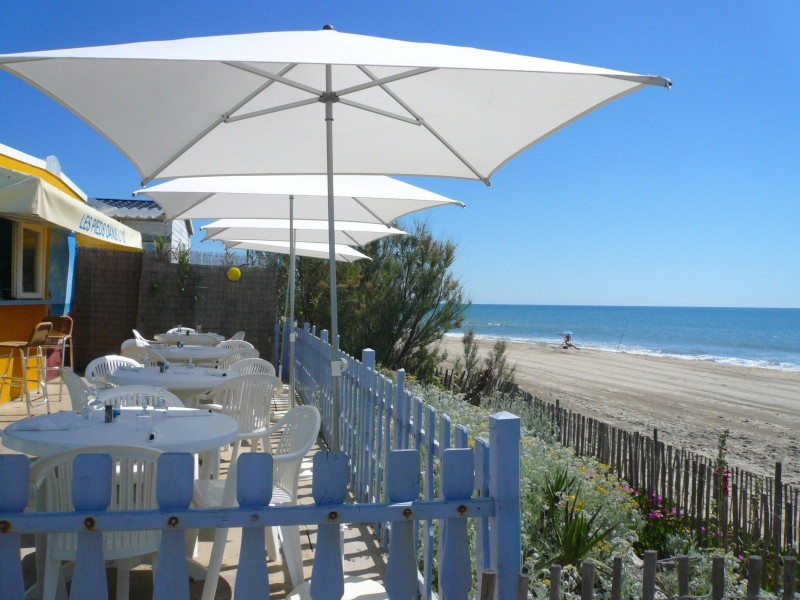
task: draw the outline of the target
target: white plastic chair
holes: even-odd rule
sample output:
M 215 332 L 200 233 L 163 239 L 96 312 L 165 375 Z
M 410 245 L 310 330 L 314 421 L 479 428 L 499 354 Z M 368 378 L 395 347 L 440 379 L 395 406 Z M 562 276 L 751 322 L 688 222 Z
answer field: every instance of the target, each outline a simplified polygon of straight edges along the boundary
M 225 380 L 213 390 L 207 397 L 211 404 L 200 406 L 207 406 L 236 420 L 239 428 L 238 434 L 232 451 L 231 462 L 235 462 L 239 452 L 242 440 L 253 440 L 251 451 L 257 451 L 258 441 L 270 425 L 270 407 L 276 388 L 275 378 L 267 375 L 252 374 L 242 375 Z
M 173 393 L 163 389 L 145 385 L 131 385 L 127 386 L 122 386 L 105 390 L 99 393 L 97 399 L 102 404 L 113 404 L 118 403 L 122 406 L 140 406 L 139 400 L 142 395 L 151 395 L 154 399 L 154 403 L 162 393 L 167 407 L 176 407 L 180 408 L 184 407 L 183 402 Z
M 229 369 L 236 371 L 241 374 L 263 374 L 275 376 L 276 372 L 274 366 L 269 362 L 260 358 L 245 358 L 237 361 L 230 365 Z
M 187 327 L 180 326 L 168 330 L 166 333 L 171 334 L 181 334 L 196 333 L 195 329 Z
M 112 384 L 106 379 L 109 372 L 122 366 L 128 366 L 141 367 L 142 365 L 134 359 L 116 355 L 108 355 L 92 360 L 87 366 L 85 372 L 85 377 L 91 384 L 103 387 L 110 387 Z
M 135 339 L 142 343 L 146 346 L 152 345 L 159 346 L 164 344 L 156 340 L 149 340 L 143 337 L 136 329 L 132 329 Z
M 122 356 L 130 358 L 142 364 L 149 363 L 155 365 L 160 362 L 166 363 L 168 362 L 161 354 L 149 347 L 142 347 L 137 345 L 135 346 L 130 346 L 122 350 Z
M 273 489 L 271 505 L 296 505 L 297 499 L 298 479 L 303 459 L 317 439 L 321 421 L 320 413 L 313 405 L 303 405 L 291 410 L 277 423 L 260 435 L 268 445 L 271 435 L 277 431 L 282 431 L 273 454 Z M 201 507 L 227 507 L 236 506 L 236 469 L 233 461 L 226 480 L 195 480 L 194 505 Z M 293 587 L 299 586 L 303 581 L 303 569 L 299 530 L 299 526 L 281 526 L 280 531 L 283 550 Z M 202 600 L 213 600 L 216 591 L 227 535 L 227 529 L 217 529 L 215 536 L 204 586 Z M 268 551 L 274 553 L 274 547 L 268 543 Z M 269 560 L 276 560 L 272 553 Z
M 31 465 L 30 476 L 36 495 L 37 509 L 46 512 L 65 512 L 74 510 L 71 500 L 72 494 L 72 464 L 75 457 L 82 453 L 110 454 L 113 462 L 111 502 L 107 510 L 141 510 L 157 508 L 156 495 L 156 464 L 161 451 L 147 448 L 106 446 L 71 450 L 40 459 Z M 126 531 L 108 532 L 103 535 L 104 558 L 114 563 L 117 569 L 117 599 L 126 600 L 129 595 L 129 578 L 131 568 L 143 562 L 152 562 L 159 549 L 160 536 L 159 531 Z M 59 587 L 61 565 L 62 561 L 74 561 L 76 557 L 77 535 L 73 533 L 47 534 L 47 548 L 43 581 L 43 599 L 48 600 L 55 598 Z
M 245 332 L 243 331 L 238 331 L 232 335 L 227 341 L 240 340 L 244 340 L 245 338 Z
M 251 348 L 241 348 L 230 352 L 230 353 L 218 361 L 216 365 L 218 369 L 227 369 L 231 368 L 232 364 L 240 360 L 248 358 L 258 358 L 259 354 L 258 350 Z
M 83 397 L 86 394 L 95 392 L 95 390 L 90 386 L 78 375 L 68 368 L 60 368 L 60 378 L 67 387 L 71 403 L 72 410 L 78 411 L 82 409 Z
M 229 348 L 227 349 L 235 350 L 245 348 L 252 349 L 255 347 L 250 343 L 243 340 L 226 340 L 219 343 L 217 347 Z

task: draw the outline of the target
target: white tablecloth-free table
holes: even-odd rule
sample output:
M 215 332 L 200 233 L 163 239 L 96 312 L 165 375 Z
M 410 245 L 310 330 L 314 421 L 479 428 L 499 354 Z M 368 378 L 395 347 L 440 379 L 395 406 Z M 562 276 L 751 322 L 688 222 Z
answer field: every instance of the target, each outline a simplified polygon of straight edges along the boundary
M 4 431 L 2 442 L 7 448 L 35 456 L 45 456 L 72 449 L 99 446 L 138 446 L 154 448 L 167 452 L 179 452 L 198 453 L 219 448 L 235 441 L 238 431 L 238 422 L 227 416 L 206 410 L 171 408 L 167 411 L 148 409 L 150 416 L 144 419 L 136 417 L 143 412 L 139 407 L 123 407 L 119 416 L 111 423 L 104 423 L 104 409 L 95 409 L 92 417 L 86 418 L 71 411 L 33 417 L 11 424 Z
M 188 362 L 190 359 L 195 362 L 202 361 L 211 361 L 223 358 L 229 354 L 232 350 L 224 347 L 211 347 L 187 345 L 182 347 L 175 346 L 153 347 L 153 349 L 165 358 L 169 362 Z
M 192 344 L 192 339 L 197 336 L 211 336 L 217 339 L 218 343 L 223 341 L 227 338 L 219 334 L 202 332 L 204 333 L 190 333 L 186 334 L 174 333 L 160 333 L 154 335 L 154 339 L 164 342 L 171 345 L 175 345 L 179 342 L 182 342 L 186 344 Z
M 191 403 L 192 396 L 214 388 L 228 379 L 239 376 L 238 372 L 229 369 L 223 371 L 209 368 L 174 365 L 161 374 L 158 366 L 139 368 L 122 367 L 111 371 L 107 376 L 108 380 L 115 385 L 146 385 L 168 389 L 186 403 Z

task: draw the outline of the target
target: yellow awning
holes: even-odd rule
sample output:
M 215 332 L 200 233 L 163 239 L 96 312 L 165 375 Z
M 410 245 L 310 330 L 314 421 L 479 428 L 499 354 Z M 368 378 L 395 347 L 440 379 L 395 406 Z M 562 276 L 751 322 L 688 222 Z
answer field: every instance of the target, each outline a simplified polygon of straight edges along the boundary
M 5 216 L 19 221 L 38 223 L 44 222 L 51 226 L 74 231 L 79 245 L 87 245 L 126 250 L 141 250 L 141 236 L 139 232 L 103 214 L 87 204 L 76 199 L 38 177 L 0 167 L 0 216 Z

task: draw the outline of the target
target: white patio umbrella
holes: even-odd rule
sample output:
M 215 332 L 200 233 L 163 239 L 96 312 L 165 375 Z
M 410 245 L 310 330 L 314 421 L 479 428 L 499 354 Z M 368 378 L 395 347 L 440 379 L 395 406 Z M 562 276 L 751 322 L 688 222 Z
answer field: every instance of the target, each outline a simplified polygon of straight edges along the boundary
M 131 160 L 146 183 L 157 178 L 249 174 L 328 174 L 328 221 L 335 221 L 333 174 L 393 174 L 457 177 L 488 182 L 493 173 L 515 155 L 600 106 L 648 85 L 670 86 L 668 79 L 478 49 L 406 42 L 336 32 L 327 26 L 321 31 L 263 33 L 0 55 L 0 66 L 51 96 L 95 128 Z M 335 266 L 330 260 L 331 295 L 332 372 L 339 376 Z M 334 254 L 334 228 L 330 228 L 330 253 Z M 338 426 L 335 422 L 333 446 L 338 450 Z M 338 383 L 332 387 L 334 405 L 338 397 Z
M 200 228 L 206 233 L 202 241 L 212 240 L 221 241 L 239 239 L 257 240 L 288 241 L 293 230 L 296 242 L 328 243 L 328 220 L 293 219 L 293 226 L 289 219 L 220 219 Z M 338 220 L 334 222 L 335 244 L 363 246 L 372 241 L 388 235 L 407 235 L 406 231 L 393 227 L 388 227 L 380 224 L 345 222 Z

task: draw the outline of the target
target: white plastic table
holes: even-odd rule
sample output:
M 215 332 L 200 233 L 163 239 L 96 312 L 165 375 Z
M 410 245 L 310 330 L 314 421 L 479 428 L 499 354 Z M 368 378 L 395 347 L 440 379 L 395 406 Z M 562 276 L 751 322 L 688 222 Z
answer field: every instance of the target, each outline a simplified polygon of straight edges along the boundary
M 171 408 L 166 411 L 147 410 L 151 416 L 144 419 L 136 417 L 143 412 L 140 407 L 123 407 L 113 423 L 104 423 L 104 409 L 95 409 L 92 417 L 86 418 L 71 411 L 37 416 L 22 420 L 5 427 L 2 444 L 11 449 L 34 456 L 46 456 L 66 450 L 96 446 L 137 446 L 154 448 L 167 452 L 186 452 L 194 454 L 217 449 L 236 440 L 238 429 L 237 421 L 227 416 L 206 410 Z
M 175 345 L 179 342 L 190 344 L 192 343 L 192 338 L 198 336 L 211 336 L 217 339 L 217 343 L 224 341 L 226 338 L 222 335 L 214 333 L 208 333 L 205 332 L 201 333 L 160 333 L 154 335 L 154 339 L 164 342 L 171 345 Z
M 223 358 L 229 354 L 232 350 L 224 347 L 212 347 L 188 345 L 181 347 L 171 345 L 158 348 L 152 348 L 170 362 L 188 362 L 190 359 L 195 362 L 202 361 L 211 361 Z
M 180 365 L 174 365 L 161 374 L 159 367 L 155 366 L 139 368 L 135 367 L 122 367 L 112 370 L 107 376 L 107 380 L 116 385 L 146 385 L 164 388 L 176 394 L 184 403 L 191 403 L 194 395 L 214 388 L 227 379 L 239 376 L 238 372 L 229 369 L 224 371 L 215 369 Z

